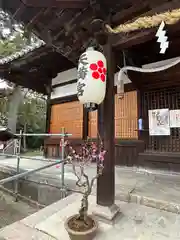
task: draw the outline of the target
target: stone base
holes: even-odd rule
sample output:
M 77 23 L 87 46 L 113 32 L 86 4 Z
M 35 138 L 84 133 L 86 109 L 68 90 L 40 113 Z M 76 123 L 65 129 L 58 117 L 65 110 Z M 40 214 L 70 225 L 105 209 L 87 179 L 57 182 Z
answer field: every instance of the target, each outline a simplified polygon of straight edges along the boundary
M 93 214 L 96 218 L 96 219 L 105 223 L 112 224 L 114 224 L 117 219 L 120 215 L 120 208 L 115 204 L 114 204 L 109 207 L 99 206 L 101 205 L 96 205 L 96 206 L 93 210 L 92 212 Z

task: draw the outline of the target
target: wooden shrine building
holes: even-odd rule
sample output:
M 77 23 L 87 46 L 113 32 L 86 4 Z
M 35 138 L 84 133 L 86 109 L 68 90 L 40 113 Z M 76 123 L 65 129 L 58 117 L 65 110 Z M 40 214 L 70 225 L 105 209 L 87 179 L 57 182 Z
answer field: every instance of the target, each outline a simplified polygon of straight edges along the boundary
M 8 12 L 19 22 L 23 22 L 29 31 L 33 31 L 37 36 L 45 42 L 43 46 L 17 58 L 10 58 L 0 62 L 0 73 L 2 77 L 16 83 L 48 95 L 47 131 L 59 134 L 61 127 L 65 127 L 67 131 L 73 134 L 72 139 L 76 145 L 88 136 L 97 138 L 97 128 L 103 136 L 105 146 L 108 151 L 105 164 L 104 178 L 99 180 L 98 189 L 102 186 L 104 180 L 107 184 L 107 190 L 102 190 L 98 202 L 107 205 L 112 205 L 114 193 L 114 162 L 119 165 L 156 167 L 175 171 L 180 170 L 180 128 L 176 126 L 169 129 L 169 134 L 163 135 L 150 135 L 149 110 L 159 110 L 165 109 L 169 112 L 173 110 L 180 110 L 180 63 L 164 71 L 153 73 L 143 73 L 128 71 L 124 76 L 124 99 L 117 99 L 117 71 L 124 66 L 130 66 L 148 68 L 158 67 L 171 63 L 180 56 L 180 0 L 126 0 L 122 1 L 116 0 L 112 1 L 106 0 L 68 0 L 64 1 L 58 0 L 4 0 L 1 7 Z M 79 56 L 86 50 L 88 46 L 92 46 L 106 55 L 108 67 L 107 90 L 104 102 L 99 108 L 97 112 L 89 113 L 78 103 L 76 95 L 76 70 Z M 169 47 L 164 54 L 160 54 L 160 45 L 157 41 L 156 33 L 162 20 L 166 23 L 165 28 L 169 43 Z M 58 157 L 59 140 L 55 138 L 50 138 L 45 141 L 48 155 Z M 142 119 L 144 127 L 140 132 L 138 127 L 138 119 Z M 111 196 L 103 203 L 102 199 L 107 195 Z

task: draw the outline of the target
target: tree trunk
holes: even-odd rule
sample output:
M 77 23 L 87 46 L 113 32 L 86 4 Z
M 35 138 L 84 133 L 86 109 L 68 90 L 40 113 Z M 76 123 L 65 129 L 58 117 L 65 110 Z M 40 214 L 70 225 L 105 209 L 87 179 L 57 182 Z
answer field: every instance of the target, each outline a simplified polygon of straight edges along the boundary
M 22 100 L 23 96 L 21 91 L 21 87 L 20 86 L 16 86 L 12 94 L 9 98 L 8 109 L 8 128 L 14 133 L 16 133 L 16 130 L 17 118 L 19 106 Z
M 16 133 L 16 128 L 18 112 L 19 106 L 22 100 L 23 100 L 23 96 L 21 91 L 21 87 L 20 86 L 16 86 L 18 87 L 15 87 L 13 92 L 11 96 L 9 97 L 8 102 L 8 128 L 14 133 Z M 13 154 L 14 147 L 12 143 L 12 146 L 8 149 L 8 153 L 9 153 Z

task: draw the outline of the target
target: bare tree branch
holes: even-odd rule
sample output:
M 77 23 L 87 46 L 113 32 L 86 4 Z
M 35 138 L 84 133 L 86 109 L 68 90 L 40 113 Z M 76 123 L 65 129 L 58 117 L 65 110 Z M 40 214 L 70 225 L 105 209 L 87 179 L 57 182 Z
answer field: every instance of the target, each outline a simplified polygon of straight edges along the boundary
M 81 183 L 82 177 L 81 179 L 82 175 L 82 174 L 81 172 L 80 177 L 77 172 L 75 163 L 72 161 L 72 165 L 73 171 L 78 180 L 76 183 L 77 186 L 80 187 L 85 187 L 85 183 Z
M 79 212 L 78 219 L 83 221 L 86 223 L 87 218 L 88 206 L 89 206 L 88 199 L 92 191 L 93 186 L 96 179 L 101 175 L 102 175 L 103 167 L 104 156 L 106 152 L 103 147 L 102 141 L 99 148 L 98 150 L 98 148 L 94 142 L 90 143 L 91 142 L 86 142 L 82 147 L 78 155 L 73 148 L 73 147 L 68 144 L 69 148 L 68 157 L 69 161 L 72 165 L 72 168 L 74 173 L 78 180 L 75 184 L 79 187 L 84 187 L 83 191 L 74 191 L 83 194 L 83 197 L 81 201 L 81 206 Z M 86 174 L 85 170 L 85 166 L 86 166 L 94 160 L 95 159 L 96 160 L 98 167 L 98 173 L 90 180 L 88 174 Z M 79 172 L 77 171 L 75 162 L 78 162 Z
M 85 180 L 84 184 L 87 185 L 87 189 L 89 189 L 90 185 L 89 180 L 89 178 L 87 174 L 85 174 L 84 166 L 80 165 L 81 173 L 83 177 L 84 177 L 86 181 Z

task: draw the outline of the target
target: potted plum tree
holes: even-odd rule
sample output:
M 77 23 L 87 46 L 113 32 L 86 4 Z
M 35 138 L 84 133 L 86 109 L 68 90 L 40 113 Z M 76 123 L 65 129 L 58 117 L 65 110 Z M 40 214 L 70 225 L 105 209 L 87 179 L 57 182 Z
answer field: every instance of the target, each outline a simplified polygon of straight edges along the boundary
M 92 215 L 88 215 L 88 205 L 89 207 L 88 198 L 92 191 L 93 186 L 95 181 L 103 172 L 103 165 L 104 159 L 106 152 L 101 141 L 99 148 L 96 143 L 87 140 L 81 147 L 79 153 L 68 143 L 67 146 L 68 151 L 68 155 L 67 159 L 72 165 L 73 172 L 77 178 L 76 184 L 80 189 L 77 191 L 82 194 L 81 207 L 80 205 L 79 213 L 68 218 L 65 223 L 65 228 L 68 233 L 71 240 L 92 240 L 96 235 L 98 227 L 97 222 Z M 97 161 L 98 170 L 96 174 L 91 180 L 85 171 L 85 168 L 89 163 Z

